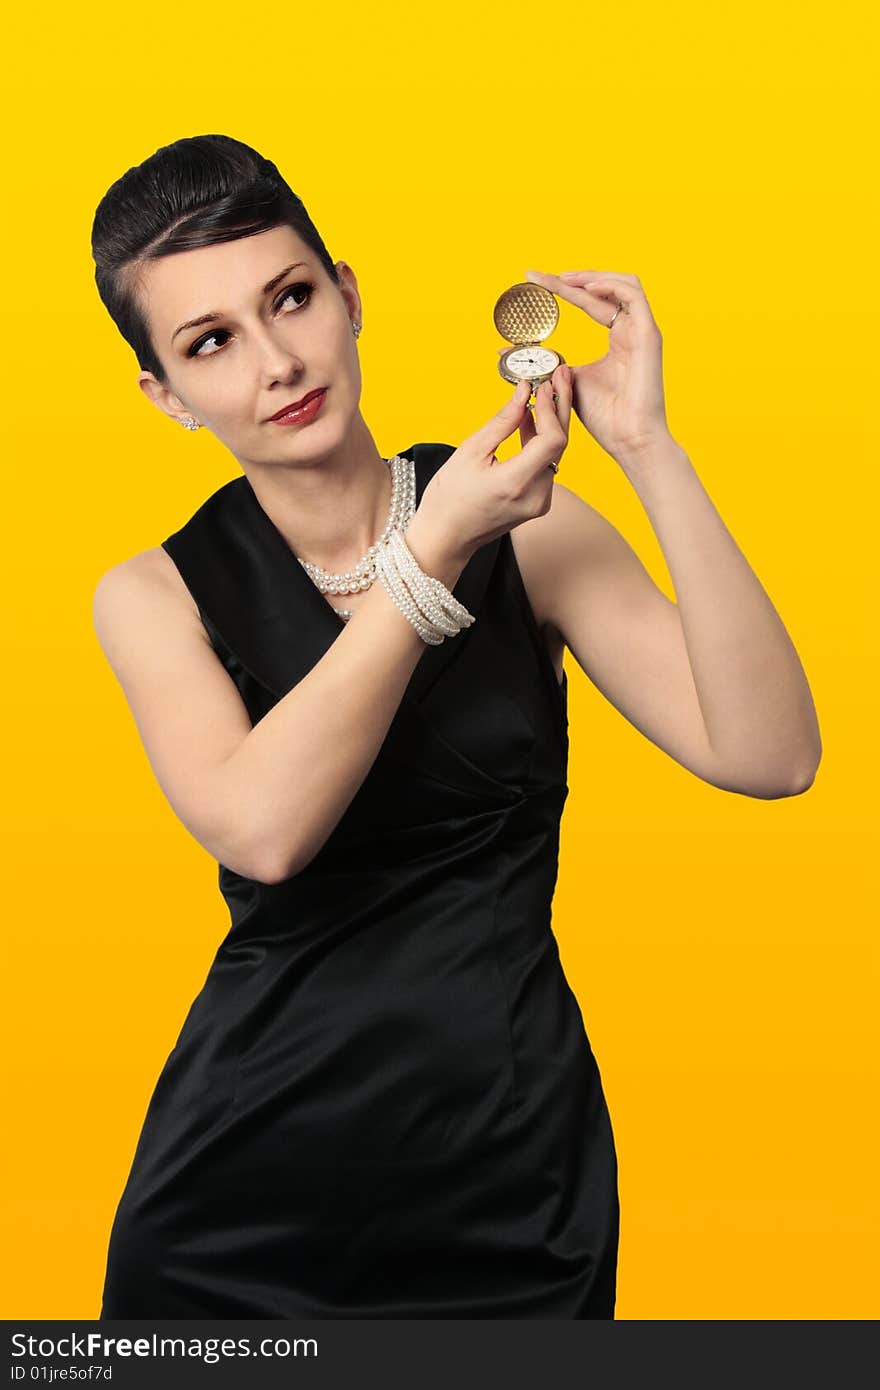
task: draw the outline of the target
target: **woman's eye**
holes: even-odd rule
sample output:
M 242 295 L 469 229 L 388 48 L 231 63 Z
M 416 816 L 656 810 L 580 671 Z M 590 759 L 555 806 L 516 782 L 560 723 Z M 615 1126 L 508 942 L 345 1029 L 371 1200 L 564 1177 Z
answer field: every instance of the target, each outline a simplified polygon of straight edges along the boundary
M 196 341 L 188 350 L 188 356 L 193 357 L 199 355 L 203 356 L 212 355 L 212 352 L 203 352 L 202 349 L 211 343 L 217 343 L 219 339 L 226 339 L 231 335 L 225 330 L 218 330 Z M 218 345 L 223 347 L 223 342 Z
M 290 299 L 301 292 L 305 292 L 305 298 L 304 302 L 308 302 L 314 290 L 314 286 L 306 282 L 300 282 L 287 288 L 277 302 L 277 307 L 280 308 Z M 301 302 L 297 301 L 297 307 L 302 307 Z

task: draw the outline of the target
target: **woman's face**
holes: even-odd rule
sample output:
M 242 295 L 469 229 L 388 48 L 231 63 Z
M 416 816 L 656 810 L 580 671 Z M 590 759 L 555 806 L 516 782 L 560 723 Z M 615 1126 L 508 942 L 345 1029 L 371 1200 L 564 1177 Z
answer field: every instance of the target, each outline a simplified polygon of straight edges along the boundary
M 151 372 L 141 372 L 137 382 L 158 407 L 176 419 L 192 416 L 216 435 L 242 464 L 266 464 L 323 457 L 345 443 L 358 412 L 362 378 L 352 325 L 362 319 L 355 275 L 343 261 L 335 264 L 342 284 L 334 285 L 317 256 L 289 225 L 282 225 L 258 234 L 149 261 L 142 267 L 137 293 L 148 321 L 154 348 L 167 374 L 167 384 L 160 383 Z M 317 388 L 325 388 L 320 411 L 309 421 L 279 423 L 269 418 Z

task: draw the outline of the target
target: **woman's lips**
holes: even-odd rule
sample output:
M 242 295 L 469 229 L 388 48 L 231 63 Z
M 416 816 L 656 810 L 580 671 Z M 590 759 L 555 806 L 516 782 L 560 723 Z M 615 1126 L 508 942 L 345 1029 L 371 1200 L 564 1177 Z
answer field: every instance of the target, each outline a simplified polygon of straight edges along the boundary
M 309 422 L 317 415 L 321 408 L 325 398 L 327 388 L 322 388 L 319 392 L 311 397 L 305 404 L 298 408 L 290 410 L 279 416 L 271 418 L 270 422 L 279 425 L 287 425 L 305 423 Z

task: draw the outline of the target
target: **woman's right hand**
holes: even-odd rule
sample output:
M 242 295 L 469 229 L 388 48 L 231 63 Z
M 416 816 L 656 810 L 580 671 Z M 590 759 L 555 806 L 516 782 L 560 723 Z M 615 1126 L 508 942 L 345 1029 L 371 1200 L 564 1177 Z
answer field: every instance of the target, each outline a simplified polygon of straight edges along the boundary
M 527 383 L 520 383 L 507 403 L 482 427 L 466 439 L 430 479 L 405 535 L 424 538 L 430 536 L 432 554 L 442 553 L 457 567 L 462 567 L 477 549 L 525 521 L 546 513 L 551 507 L 554 472 L 548 465 L 560 459 L 567 445 L 572 399 L 570 368 L 560 364 L 549 381 L 543 382 L 536 392 L 534 422 L 526 406 L 531 393 Z M 519 427 L 522 451 L 502 463 L 495 457 L 495 449 Z

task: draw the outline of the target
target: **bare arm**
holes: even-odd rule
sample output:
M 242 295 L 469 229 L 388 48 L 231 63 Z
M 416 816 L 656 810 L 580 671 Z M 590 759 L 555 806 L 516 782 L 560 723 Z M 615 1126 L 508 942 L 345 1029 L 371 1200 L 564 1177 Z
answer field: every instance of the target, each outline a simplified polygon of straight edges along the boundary
M 810 690 L 794 646 L 772 604 L 719 517 L 683 451 L 671 444 L 668 456 L 658 457 L 654 473 L 635 474 L 635 485 L 654 526 L 675 585 L 677 604 L 667 599 L 618 530 L 577 495 L 557 482 L 551 511 L 522 528 L 518 547 L 541 620 L 553 625 L 591 680 L 630 722 L 667 753 L 704 780 L 725 789 L 765 799 L 796 794 L 809 786 L 821 756 L 821 740 Z
M 198 619 L 146 557 L 137 557 L 104 574 L 95 591 L 93 617 L 99 642 L 123 689 L 157 780 L 179 818 L 201 844 L 222 863 L 245 876 L 271 884 L 293 875 L 315 855 L 340 819 L 373 764 L 425 644 L 378 582 L 360 601 L 356 620 L 343 630 L 320 661 L 255 726 Z M 441 551 L 414 518 L 406 532 L 408 545 L 423 569 L 453 588 L 465 559 L 453 559 Z
M 681 627 L 708 740 L 717 761 L 732 785 L 763 792 L 767 787 L 800 791 L 810 786 L 821 758 L 822 744 L 814 702 L 800 658 L 775 607 L 719 515 L 684 449 L 671 436 L 629 466 L 629 475 L 659 539 L 675 590 Z

